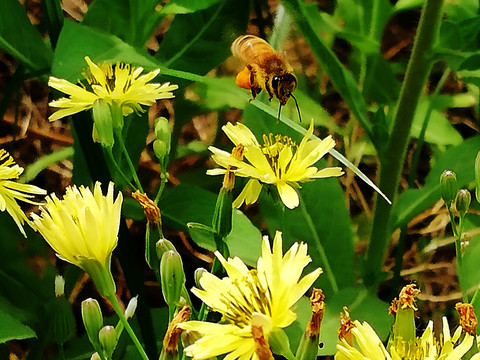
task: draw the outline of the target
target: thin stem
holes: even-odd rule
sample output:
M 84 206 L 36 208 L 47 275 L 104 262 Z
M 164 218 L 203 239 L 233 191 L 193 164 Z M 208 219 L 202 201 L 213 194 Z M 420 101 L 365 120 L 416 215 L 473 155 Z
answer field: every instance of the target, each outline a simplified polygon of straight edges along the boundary
M 465 214 L 460 215 L 458 228 L 457 229 L 455 244 L 458 272 L 457 277 L 458 275 L 461 291 L 462 289 L 462 298 L 463 302 L 468 302 L 468 298 L 467 291 L 465 284 L 465 277 L 463 259 L 463 255 L 461 243 L 461 240 L 463 232 Z M 451 225 L 454 227 L 454 224 Z
M 125 329 L 129 335 L 143 360 L 148 360 L 148 357 L 145 351 L 139 341 L 121 309 L 117 299 L 115 295 L 112 295 L 108 297 L 108 298 L 112 305 L 112 306 L 117 314 Z
M 116 137 L 124 155 L 133 178 L 136 185 L 136 186 L 141 193 L 144 193 L 142 186 L 140 182 L 134 166 L 132 162 L 127 149 L 124 142 L 123 137 L 121 130 L 121 129 L 116 128 L 115 131 Z
M 107 155 L 107 156 L 116 169 L 124 180 L 134 191 L 138 189 L 133 185 L 125 174 L 120 167 L 114 158 L 112 148 L 103 148 L 102 146 L 102 148 Z
M 398 186 L 410 132 L 418 102 L 432 66 L 432 61 L 429 57 L 437 36 L 442 14 L 443 0 L 427 0 L 423 7 L 417 34 L 401 91 L 396 112 L 394 116 L 390 139 L 383 152 L 379 156 L 380 161 L 379 188 L 392 200 L 396 199 Z M 391 236 L 392 226 L 390 220 L 391 206 L 377 197 L 371 235 L 365 262 L 364 281 L 366 285 L 376 285 L 380 280 L 380 276 L 387 246 Z

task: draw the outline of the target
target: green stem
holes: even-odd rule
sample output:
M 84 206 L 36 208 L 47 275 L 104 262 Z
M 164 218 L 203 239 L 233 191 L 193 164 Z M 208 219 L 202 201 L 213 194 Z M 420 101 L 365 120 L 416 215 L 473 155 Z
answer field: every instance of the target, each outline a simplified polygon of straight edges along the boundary
M 429 57 L 437 36 L 442 14 L 443 0 L 427 0 L 424 4 L 416 37 L 399 98 L 396 112 L 393 119 L 393 126 L 389 142 L 379 157 L 380 161 L 379 187 L 389 199 L 395 200 L 400 177 L 410 132 L 418 102 L 432 66 L 432 62 Z M 364 281 L 366 285 L 375 285 L 379 282 L 386 250 L 392 231 L 390 222 L 391 206 L 377 197 L 370 241 L 367 252 L 365 264 Z
M 125 174 L 119 166 L 114 157 L 113 154 L 112 148 L 103 148 L 102 146 L 102 148 L 113 165 L 127 184 L 134 190 L 137 190 L 137 188 L 133 185 Z
M 127 149 L 124 142 L 123 137 L 121 130 L 122 129 L 115 128 L 115 133 L 119 144 L 121 148 L 124 155 L 133 178 L 136 185 L 136 186 L 141 193 L 144 193 L 143 189 L 137 174 L 134 166 L 132 162 Z
M 460 215 L 458 228 L 457 229 L 455 244 L 457 264 L 458 270 L 457 269 L 458 274 L 457 275 L 459 279 L 460 287 L 462 291 L 462 302 L 468 302 L 468 297 L 467 290 L 465 284 L 466 277 L 465 277 L 463 261 L 463 254 L 461 245 L 464 223 L 465 214 Z M 452 227 L 454 227 L 454 223 L 452 223 Z
M 166 162 L 168 161 L 163 161 L 163 162 L 161 165 L 162 168 L 161 173 L 161 181 L 160 186 L 155 198 L 154 202 L 157 204 L 158 204 L 160 198 L 163 191 L 168 180 L 168 174 L 166 170 Z
M 125 329 L 129 335 L 143 360 L 148 360 L 148 357 L 145 351 L 139 341 L 121 309 L 117 299 L 115 295 L 112 295 L 108 297 L 108 298 L 112 305 L 112 306 L 117 314 Z

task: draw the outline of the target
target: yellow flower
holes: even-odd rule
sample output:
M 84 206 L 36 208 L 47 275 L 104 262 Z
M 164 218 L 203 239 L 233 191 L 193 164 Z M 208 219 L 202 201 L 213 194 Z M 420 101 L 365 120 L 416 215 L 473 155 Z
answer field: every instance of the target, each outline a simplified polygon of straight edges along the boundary
M 272 134 L 263 137 L 264 144 L 260 145 L 249 128 L 239 122 L 235 125 L 229 123 L 222 128 L 225 133 L 236 146 L 243 145 L 245 150 L 244 157 L 248 162 L 237 160 L 228 153 L 214 147 L 209 147 L 214 161 L 225 169 L 213 169 L 206 172 L 210 175 L 224 174 L 228 166 L 233 167 L 236 176 L 250 178 L 238 198 L 234 201 L 233 206 L 238 208 L 244 201 L 247 205 L 257 202 L 263 184 L 273 184 L 277 189 L 280 197 L 285 206 L 291 209 L 299 206 L 299 199 L 296 189 L 300 188 L 299 183 L 319 178 L 324 178 L 343 175 L 343 171 L 338 167 L 330 167 L 319 170 L 314 164 L 336 145 L 331 135 L 323 140 L 317 139 L 309 139 L 313 132 L 313 121 L 308 130 L 298 146 L 287 136 L 276 135 L 274 138 Z
M 54 193 L 49 196 L 45 205 L 40 208 L 41 215 L 32 214 L 33 228 L 39 232 L 54 250 L 58 257 L 83 269 L 91 276 L 101 293 L 107 297 L 115 292 L 115 286 L 110 271 L 110 264 L 112 253 L 116 246 L 123 198 L 120 192 L 114 202 L 114 188 L 113 183 L 109 183 L 107 195 L 103 196 L 99 181 L 97 182 L 92 193 L 90 189 L 82 186 L 78 188 L 74 186 L 67 188 L 63 200 L 58 199 Z
M 14 220 L 22 234 L 26 237 L 23 227 L 24 222 L 29 221 L 25 214 L 17 203 L 17 200 L 36 205 L 40 203 L 30 200 L 36 195 L 42 195 L 47 194 L 45 190 L 33 185 L 23 184 L 16 181 L 23 172 L 23 168 L 17 164 L 9 153 L 3 149 L 0 149 L 0 211 L 7 211 Z
M 400 360 L 404 359 L 413 360 L 460 360 L 465 353 L 469 350 L 473 342 L 473 337 L 467 333 L 464 334 L 464 338 L 459 342 L 460 335 L 462 334 L 462 328 L 458 327 L 453 336 L 450 335 L 450 330 L 446 318 L 443 318 L 443 336 L 440 341 L 436 340 L 433 335 L 433 323 L 431 320 L 421 337 L 417 337 L 412 347 L 403 342 L 403 347 L 400 342 L 390 348 L 390 354 L 385 348 L 378 336 L 370 325 L 365 322 L 354 321 L 354 328 L 351 330 L 355 341 L 353 345 L 348 343 L 344 337 L 337 345 L 337 352 L 335 356 L 335 360 Z
M 272 249 L 269 240 L 265 236 L 262 246 L 262 255 L 258 260 L 256 269 L 249 270 L 245 264 L 238 258 L 224 259 L 220 253 L 216 252 L 217 257 L 224 267 L 228 276 L 221 279 L 209 273 L 204 273 L 200 279 L 201 289 L 195 288 L 191 291 L 213 310 L 221 313 L 223 322 L 219 324 L 199 321 L 191 321 L 180 324 L 181 329 L 197 331 L 202 337 L 194 343 L 185 348 L 185 352 L 195 360 L 205 359 L 228 353 L 224 360 L 257 358 L 255 351 L 255 341 L 252 331 L 252 325 L 262 327 L 264 337 L 268 340 L 276 330 L 289 326 L 297 318 L 292 308 L 301 297 L 309 288 L 323 271 L 319 268 L 301 278 L 302 270 L 312 260 L 307 254 L 307 245 L 295 243 L 283 256 L 281 232 L 276 232 Z
M 88 91 L 84 86 L 75 85 L 64 79 L 50 77 L 48 85 L 70 96 L 50 102 L 49 106 L 61 109 L 50 115 L 49 120 L 52 121 L 92 108 L 96 100 L 103 99 L 110 105 L 115 104 L 121 109 L 124 116 L 134 113 L 144 112 L 141 105 L 151 106 L 158 99 L 174 98 L 171 91 L 177 89 L 177 85 L 153 83 L 147 83 L 159 74 L 159 68 L 140 76 L 143 71 L 141 67 L 136 68 L 126 64 L 118 62 L 114 65 L 108 64 L 94 64 L 87 55 L 85 59 L 88 65 L 88 70 L 83 74 L 89 85 Z

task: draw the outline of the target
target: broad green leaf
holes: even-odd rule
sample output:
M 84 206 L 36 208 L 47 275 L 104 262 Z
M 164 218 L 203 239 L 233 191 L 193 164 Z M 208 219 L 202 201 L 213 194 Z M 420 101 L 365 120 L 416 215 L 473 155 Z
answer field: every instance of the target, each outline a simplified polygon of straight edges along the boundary
M 310 15 L 307 11 L 303 1 L 297 0 L 285 0 L 283 3 L 289 12 L 319 61 L 325 70 L 334 86 L 340 94 L 349 107 L 352 113 L 358 120 L 369 137 L 372 138 L 371 125 L 368 116 L 366 103 L 352 75 L 340 62 L 333 52 L 329 49 L 320 36 L 313 30 L 314 26 Z
M 149 39 L 153 31 L 161 18 L 155 10 L 159 0 L 144 0 L 140 3 L 132 0 L 119 0 L 115 1 L 105 0 L 95 0 L 89 7 L 83 19 L 83 24 L 103 30 L 122 39 L 129 44 L 140 47 Z
M 193 13 L 202 10 L 206 9 L 223 0 L 198 0 L 194 1 L 188 0 L 172 0 L 165 5 L 160 11 L 161 14 L 184 14 Z
M 250 11 L 248 4 L 241 6 L 234 0 L 223 0 L 207 9 L 193 13 L 175 16 L 173 21 L 161 44 L 156 56 L 161 63 L 168 67 L 197 74 L 205 74 L 230 56 L 230 45 L 237 36 L 245 31 Z
M 0 308 L 0 322 L 3 326 L 0 326 L 0 343 L 4 343 L 11 340 L 18 340 L 36 337 L 35 332 L 29 327 L 25 325 L 20 322 L 7 312 Z
M 400 91 L 400 83 L 389 64 L 383 56 L 383 55 L 377 53 L 368 55 L 366 59 L 367 63 L 366 73 L 363 92 L 366 97 L 380 104 L 393 104 L 397 101 Z
M 469 245 L 465 247 L 463 255 L 463 267 L 465 278 L 464 286 L 466 290 L 471 289 L 477 289 L 480 283 L 480 271 L 478 271 L 478 260 L 480 257 L 480 234 L 478 234 L 478 230 L 480 227 L 480 217 L 476 214 L 468 214 L 466 220 L 464 230 L 465 233 L 473 235 L 469 241 Z M 472 297 L 472 293 L 470 293 L 470 298 Z
M 347 306 L 352 320 L 366 321 L 373 327 L 381 340 L 385 341 L 391 329 L 393 322 L 393 317 L 388 315 L 388 305 L 380 300 L 375 294 L 362 287 L 350 287 L 341 290 L 337 293 L 325 299 L 326 303 L 326 309 L 322 323 L 320 334 L 320 340 L 324 346 L 319 350 L 319 354 L 324 355 L 333 355 L 336 351 L 336 345 L 338 341 L 339 314 L 343 311 L 343 307 Z
M 53 52 L 43 40 L 41 35 L 31 23 L 27 16 L 26 12 L 18 0 L 2 0 L 0 3 L 0 49 L 8 53 L 18 60 L 31 70 L 42 70 L 47 72 L 51 65 Z
M 323 273 L 317 281 L 315 286 L 323 289 L 327 296 L 353 284 L 353 260 L 354 256 L 353 243 L 353 233 L 349 215 L 344 202 L 344 195 L 336 179 L 318 179 L 314 181 L 302 184 L 302 188 L 298 190 L 300 197 L 300 204 L 298 208 L 292 210 L 284 209 L 280 206 L 274 207 L 271 201 L 265 195 L 260 203 L 263 216 L 268 225 L 270 233 L 274 234 L 276 230 L 283 231 L 284 248 L 288 248 L 294 242 L 304 242 L 308 244 L 308 254 L 313 258 L 310 268 L 322 267 Z
M 200 246 L 212 251 L 215 250 L 215 242 L 211 234 L 193 229 L 187 229 L 187 223 L 191 222 L 195 222 L 210 226 L 211 224 L 217 195 L 197 187 L 188 185 L 179 185 L 165 192 L 161 199 L 159 204 L 162 214 L 162 219 L 165 224 L 172 228 L 190 232 L 194 241 Z M 255 228 L 245 215 L 239 211 L 233 211 L 233 217 L 232 230 L 226 239 L 232 256 L 238 256 L 248 264 L 254 266 L 260 254 L 261 242 L 261 234 L 259 230 Z
M 393 227 L 396 228 L 405 224 L 409 221 L 416 215 L 423 211 L 440 199 L 440 188 L 439 179 L 442 172 L 447 169 L 456 172 L 458 185 L 462 186 L 474 180 L 474 164 L 475 158 L 480 147 L 480 135 L 476 137 L 466 140 L 444 152 L 436 161 L 425 181 L 425 185 L 420 189 L 411 189 L 404 192 L 399 198 L 397 203 L 392 211 Z
M 460 135 L 443 114 L 442 111 L 448 108 L 452 101 L 450 97 L 434 97 L 436 98 L 422 96 L 419 101 L 412 126 L 410 135 L 417 138 L 419 135 L 429 107 L 433 107 L 425 134 L 425 141 L 439 145 L 457 145 L 462 142 L 462 137 Z

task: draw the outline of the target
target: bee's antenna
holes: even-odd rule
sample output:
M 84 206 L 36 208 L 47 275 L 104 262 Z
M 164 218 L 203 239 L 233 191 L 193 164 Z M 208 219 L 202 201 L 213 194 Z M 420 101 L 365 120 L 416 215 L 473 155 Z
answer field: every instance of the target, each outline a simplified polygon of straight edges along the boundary
M 291 96 L 294 99 L 296 106 L 299 117 L 299 121 L 301 122 L 302 121 L 301 116 L 300 110 L 298 104 L 297 100 L 296 99 L 292 93 Z

